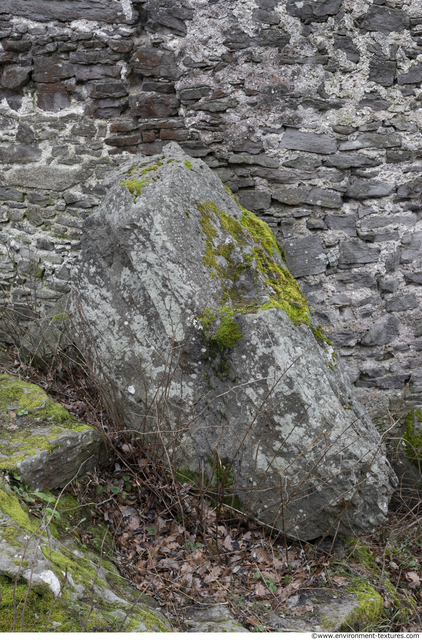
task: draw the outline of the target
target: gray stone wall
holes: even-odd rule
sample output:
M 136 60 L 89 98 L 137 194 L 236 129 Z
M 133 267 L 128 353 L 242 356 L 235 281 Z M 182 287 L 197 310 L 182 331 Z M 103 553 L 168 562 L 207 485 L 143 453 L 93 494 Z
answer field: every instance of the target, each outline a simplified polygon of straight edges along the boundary
M 247 207 L 266 219 L 286 249 L 288 267 L 299 280 L 316 318 L 344 359 L 363 400 L 381 416 L 396 408 L 407 384 L 406 406 L 422 405 L 422 315 L 420 307 L 422 276 L 422 175 L 422 6 L 419 0 L 131 0 L 2 0 L 0 8 L 0 275 L 4 300 L 24 311 L 34 295 L 46 312 L 69 288 L 69 270 L 78 257 L 81 223 L 103 196 L 102 181 L 109 170 L 132 153 L 155 154 L 174 139 L 191 155 L 203 158 Z

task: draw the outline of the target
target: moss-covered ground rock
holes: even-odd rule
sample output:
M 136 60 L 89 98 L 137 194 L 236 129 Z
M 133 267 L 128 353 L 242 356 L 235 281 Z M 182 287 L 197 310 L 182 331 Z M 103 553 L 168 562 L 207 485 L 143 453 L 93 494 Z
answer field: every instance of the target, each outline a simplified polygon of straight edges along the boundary
M 0 632 L 10 632 L 16 620 L 15 631 L 56 631 L 60 632 L 103 631 L 161 632 L 170 630 L 170 625 L 164 617 L 120 576 L 116 568 L 99 549 L 107 536 L 103 530 L 91 522 L 89 526 L 91 535 L 98 544 L 90 549 L 78 542 L 73 530 L 76 523 L 69 514 L 79 514 L 78 520 L 83 520 L 75 500 L 66 495 L 57 501 L 56 508 L 60 516 L 56 527 L 46 517 L 34 519 L 9 485 L 3 482 L 0 494 Z M 110 548 L 110 541 L 107 537 L 105 548 Z
M 2 374 L 0 378 L 0 470 L 17 473 L 27 484 L 38 490 L 63 486 L 78 474 L 83 475 L 94 468 L 105 454 L 105 447 L 103 439 L 92 427 L 78 422 L 58 403 L 49 398 L 43 389 L 13 376 Z
M 395 479 L 378 434 L 354 394 L 341 362 L 312 323 L 307 302 L 283 261 L 283 250 L 266 224 L 241 206 L 202 160 L 189 157 L 173 142 L 157 157 L 136 157 L 109 174 L 106 194 L 99 208 L 83 222 L 82 259 L 73 275 L 75 298 L 90 329 L 88 341 L 84 325 L 75 334 L 79 349 L 105 364 L 120 401 L 124 420 L 128 428 L 154 434 L 160 426 L 160 440 L 165 442 L 176 469 L 189 469 L 193 476 L 207 478 L 213 487 L 221 481 L 239 506 L 292 536 L 310 540 L 331 530 L 345 533 L 366 531 L 384 521 Z

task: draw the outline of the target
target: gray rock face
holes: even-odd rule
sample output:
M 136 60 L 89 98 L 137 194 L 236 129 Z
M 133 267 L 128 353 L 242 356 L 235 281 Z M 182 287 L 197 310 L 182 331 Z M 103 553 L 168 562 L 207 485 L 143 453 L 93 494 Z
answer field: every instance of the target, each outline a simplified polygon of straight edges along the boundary
M 314 275 L 325 271 L 327 261 L 327 257 L 322 246 L 321 239 L 317 236 L 308 236 L 306 237 L 288 241 L 284 246 L 286 257 L 286 262 L 291 273 L 296 277 L 308 275 Z
M 356 266 L 373 262 L 377 262 L 380 251 L 377 247 L 371 247 L 361 241 L 357 240 L 355 241 L 345 241 L 340 243 L 340 251 L 339 268 L 346 268 L 351 265 L 356 265 Z
M 362 340 L 362 344 L 367 346 L 384 345 L 393 342 L 398 335 L 400 324 L 399 319 L 394 316 L 388 315 L 375 322 L 373 326 L 364 337 Z
M 342 365 L 333 363 L 330 349 L 324 350 L 309 329 L 303 296 L 284 265 L 267 226 L 241 208 L 202 161 L 188 158 L 174 142 L 159 157 L 133 159 L 109 177 L 109 189 L 99 209 L 84 222 L 82 262 L 74 277 L 75 304 L 81 305 L 90 328 L 90 340 L 84 340 L 82 326 L 75 337 L 83 349 L 92 343 L 121 396 L 126 425 L 160 435 L 174 466 L 207 476 L 211 483 L 218 459 L 230 472 L 232 492 L 241 500 L 244 509 L 294 536 L 310 540 L 334 527 L 340 532 L 365 531 L 384 519 L 395 479 L 376 432 L 355 397 Z
M 394 191 L 394 187 L 387 183 L 364 179 L 354 179 L 350 184 L 346 192 L 346 195 L 357 200 L 362 200 L 372 198 L 379 198 L 389 196 Z
M 323 154 L 330 154 L 335 153 L 337 146 L 337 141 L 327 135 L 304 132 L 294 129 L 287 129 L 282 139 L 281 144 L 283 148 Z
M 361 24 L 362 28 L 366 29 L 369 31 L 380 31 L 384 33 L 399 32 L 404 29 L 408 29 L 410 24 L 410 20 L 407 14 L 403 10 L 384 6 L 373 5 L 368 11 Z
M 99 433 L 87 425 L 81 424 L 72 419 L 69 413 L 59 404 L 50 400 L 43 389 L 8 375 L 0 375 L 0 408 L 2 416 L 0 426 L 0 470 L 18 474 L 26 484 L 38 491 L 64 486 L 74 478 L 92 471 L 98 463 L 106 457 L 105 445 Z
M 0 14 L 12 14 L 24 17 L 31 20 L 44 21 L 56 20 L 63 21 L 77 20 L 81 19 L 90 20 L 99 20 L 107 22 L 134 22 L 136 17 L 138 17 L 138 13 L 131 9 L 129 13 L 124 11 L 123 7 L 123 3 L 112 0 L 47 0 L 40 3 L 39 0 L 2 0 L 0 10 Z

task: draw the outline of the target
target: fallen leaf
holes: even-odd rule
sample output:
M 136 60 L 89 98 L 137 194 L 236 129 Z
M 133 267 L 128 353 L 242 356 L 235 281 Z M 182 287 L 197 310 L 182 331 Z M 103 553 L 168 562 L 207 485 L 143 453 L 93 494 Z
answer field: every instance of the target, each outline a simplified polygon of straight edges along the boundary
M 232 551 L 233 549 L 232 540 L 230 536 L 231 535 L 227 535 L 223 542 L 223 546 L 229 551 Z
M 412 584 L 409 586 L 415 587 L 420 586 L 421 582 L 421 581 L 418 575 L 414 572 L 409 572 L 407 573 L 406 574 L 406 579 Z
M 313 605 L 299 605 L 294 611 L 295 615 L 300 616 L 313 611 L 314 607 Z
M 256 557 L 258 562 L 264 562 L 268 564 L 270 564 L 272 561 L 269 556 L 265 550 L 261 548 L 257 548 L 255 551 L 256 553 Z
M 212 568 L 210 573 L 204 578 L 204 582 L 205 584 L 209 584 L 216 581 L 220 575 L 222 571 L 221 567 L 216 566 Z
M 16 414 L 15 412 L 10 410 L 9 412 L 9 416 L 11 419 L 15 419 L 16 418 Z
M 335 577 L 334 576 L 333 581 L 339 586 L 344 586 L 348 584 L 349 584 L 347 578 L 339 576 Z
M 139 528 L 141 520 L 140 520 L 139 516 L 132 516 L 129 521 L 128 525 L 131 530 L 135 530 Z
M 394 570 L 400 569 L 399 568 L 399 566 L 393 561 L 390 562 L 390 567 Z
M 385 600 L 384 602 L 384 606 L 386 609 L 390 609 L 392 606 L 392 602 L 388 600 Z
M 131 453 L 133 449 L 133 447 L 131 445 L 127 444 L 123 444 L 122 448 L 123 452 L 127 453 Z
M 268 594 L 266 587 L 261 583 L 259 583 L 255 585 L 255 594 L 258 596 L 264 596 Z
M 8 430 L 9 430 L 13 431 L 18 429 L 18 425 L 14 424 L 10 424 L 12 425 L 9 425 Z

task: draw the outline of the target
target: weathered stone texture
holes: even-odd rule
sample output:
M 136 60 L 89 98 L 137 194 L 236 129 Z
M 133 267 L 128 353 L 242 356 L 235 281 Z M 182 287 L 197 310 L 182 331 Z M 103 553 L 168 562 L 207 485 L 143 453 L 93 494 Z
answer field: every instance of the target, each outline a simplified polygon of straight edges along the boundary
M 354 395 L 340 362 L 334 366 L 330 353 L 315 340 L 307 316 L 294 316 L 296 325 L 288 318 L 300 308 L 302 295 L 295 286 L 275 248 L 270 253 L 261 239 L 269 229 L 243 212 L 204 161 L 190 157 L 174 142 L 150 160 L 137 155 L 109 176 L 109 189 L 97 211 L 83 222 L 82 260 L 73 277 L 74 307 L 82 305 L 85 321 L 90 323 L 89 346 L 78 321 L 74 337 L 82 349 L 91 347 L 110 368 L 108 372 L 122 400 L 122 410 L 127 425 L 139 430 L 139 415 L 148 412 L 149 398 L 163 395 L 163 408 L 173 429 L 163 434 L 177 464 L 195 473 L 202 465 L 210 478 L 215 452 L 230 466 L 239 499 L 258 517 L 295 537 L 311 539 L 326 532 L 328 523 L 344 533 L 368 530 L 383 520 L 395 481 L 378 434 Z M 295 250 L 300 249 L 301 264 L 308 264 L 311 274 L 325 269 L 325 256 L 318 235 L 295 241 Z M 273 284 L 269 284 L 268 273 L 277 272 L 285 306 L 275 303 Z M 251 256 L 271 256 L 272 266 L 254 268 Z M 228 320 L 231 324 L 230 342 L 218 342 L 219 332 Z M 176 358 L 163 386 L 163 364 L 171 352 Z M 360 482 L 363 473 L 376 477 L 376 481 Z M 274 482 L 279 482 L 282 499 L 274 494 Z M 144 424 L 148 432 L 155 423 L 155 417 Z M 146 177 L 137 190 L 132 181 Z M 354 495 L 352 500 L 338 499 L 339 495 Z M 212 355 L 214 341 L 221 347 Z M 261 397 L 265 408 L 257 411 Z M 248 222 L 260 231 L 256 236 Z
M 47 309 L 66 287 L 56 274 L 79 258 L 80 223 L 90 209 L 74 205 L 101 194 L 101 184 L 108 172 L 129 154 L 160 152 L 168 141 L 177 140 L 187 152 L 212 166 L 245 206 L 266 217 L 283 244 L 297 243 L 297 248 L 286 246 L 286 253 L 300 279 L 322 287 L 312 306 L 324 326 L 340 335 L 353 330 L 363 336 L 385 311 L 389 296 L 415 295 L 419 306 L 400 311 L 399 338 L 415 358 L 418 347 L 409 341 L 415 321 L 421 318 L 422 291 L 413 274 L 420 274 L 421 244 L 410 237 L 420 224 L 421 174 L 421 8 L 409 0 L 398 3 L 318 1 L 231 0 L 226 2 L 79 0 L 2 0 L 0 7 L 0 238 L 0 283 L 7 284 L 8 300 L 25 305 L 35 289 L 28 274 L 37 274 L 37 297 Z M 399 288 L 365 305 L 330 308 L 329 301 L 341 275 L 362 276 L 364 271 L 370 278 L 396 280 Z M 358 341 L 348 359 L 351 371 L 359 368 L 369 355 Z M 393 403 L 397 391 L 382 384 L 384 401 Z M 403 356 L 396 350 L 387 367 L 387 378 Z M 73 203 L 65 196 L 68 189 L 80 193 Z M 300 246 L 305 247 L 305 262 L 300 266 Z M 28 266 L 26 250 L 35 256 Z

